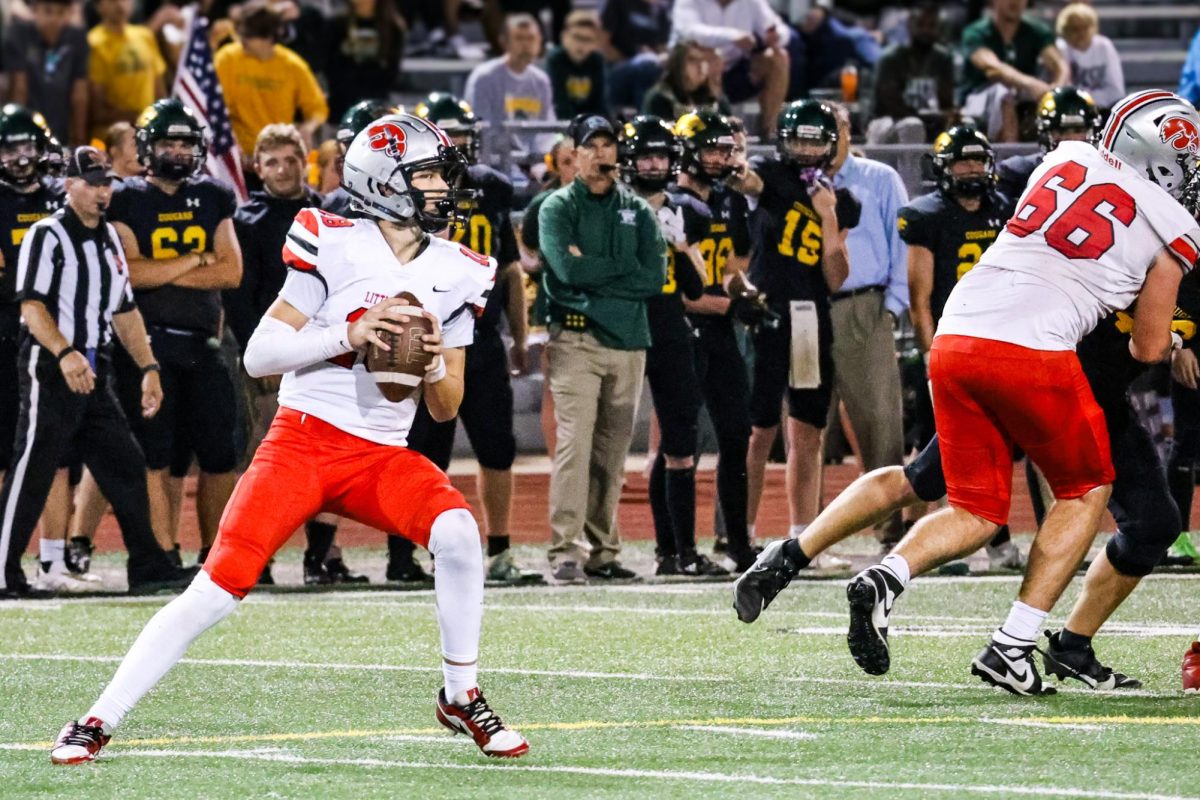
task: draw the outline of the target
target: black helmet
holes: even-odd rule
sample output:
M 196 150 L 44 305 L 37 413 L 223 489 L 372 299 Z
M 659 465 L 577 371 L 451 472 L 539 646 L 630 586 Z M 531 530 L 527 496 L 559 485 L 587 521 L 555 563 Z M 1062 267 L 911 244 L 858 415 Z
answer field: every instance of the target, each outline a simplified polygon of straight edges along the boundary
M 16 186 L 27 186 L 39 180 L 48 171 L 52 136 L 41 114 L 13 102 L 0 108 L 0 180 Z
M 994 152 L 987 137 L 981 132 L 968 125 L 956 125 L 939 135 L 935 140 L 932 158 L 933 170 L 939 189 L 950 196 L 979 197 L 990 191 L 996 185 L 996 174 Z M 956 179 L 951 172 L 951 166 L 959 160 L 981 160 L 985 165 L 985 173 Z
M 640 115 L 624 125 L 619 142 L 618 157 L 623 181 L 644 192 L 651 193 L 662 191 L 678 172 L 682 148 L 669 123 L 659 117 L 651 115 Z M 652 154 L 665 154 L 669 160 L 666 169 L 660 172 L 639 171 L 636 164 L 638 157 Z
M 431 122 L 443 130 L 452 138 L 466 136 L 466 142 L 458 147 L 472 164 L 477 161 L 479 146 L 480 122 L 469 104 L 455 95 L 447 92 L 433 92 L 427 98 L 416 105 L 414 109 L 414 114 Z
M 732 174 L 736 167 L 729 165 L 715 174 L 705 169 L 700 158 L 700 150 L 707 148 L 727 148 L 731 154 L 736 144 L 735 130 L 726 117 L 715 111 L 707 110 L 696 110 L 683 115 L 675 122 L 674 133 L 682 145 L 682 155 L 679 167 L 694 179 L 710 183 L 723 180 Z
M 352 106 L 342 115 L 335 135 L 338 143 L 347 148 L 356 135 L 371 122 L 388 114 L 401 113 L 399 109 L 388 104 L 384 99 L 366 99 L 360 101 Z
M 135 137 L 139 161 L 148 171 L 150 175 L 170 180 L 184 180 L 198 172 L 203 167 L 206 151 L 206 142 L 203 128 L 193 112 L 177 98 L 160 99 L 144 110 L 137 121 Z M 191 145 L 191 152 L 184 158 L 155 155 L 155 144 L 169 140 L 181 140 Z
M 836 156 L 839 136 L 837 117 L 832 107 L 822 101 L 804 99 L 791 102 L 782 108 L 778 118 L 777 133 L 777 151 L 782 160 L 797 168 L 824 170 Z M 824 145 L 823 153 L 811 156 L 799 156 L 792 152 L 788 145 L 798 142 L 806 142 Z
M 1089 142 L 1094 141 L 1100 127 L 1100 113 L 1095 101 L 1087 91 L 1068 86 L 1060 86 L 1043 95 L 1038 107 L 1037 118 L 1038 141 L 1044 152 L 1048 152 L 1058 145 L 1062 133 L 1072 130 L 1085 130 Z

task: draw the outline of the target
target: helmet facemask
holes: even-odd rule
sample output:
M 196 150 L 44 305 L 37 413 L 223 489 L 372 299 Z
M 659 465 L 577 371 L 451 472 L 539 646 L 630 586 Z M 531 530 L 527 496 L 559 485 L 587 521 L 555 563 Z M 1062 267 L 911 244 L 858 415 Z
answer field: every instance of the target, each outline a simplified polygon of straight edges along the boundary
M 37 182 L 45 172 L 46 164 L 46 150 L 30 139 L 22 142 L 0 145 L 0 180 L 18 188 L 27 187 Z
M 983 197 L 995 187 L 995 166 L 993 157 L 989 154 L 985 156 L 962 157 L 945 163 L 943 169 L 943 189 L 952 196 L 971 199 Z M 957 176 L 953 174 L 953 165 L 965 161 L 975 161 L 984 165 L 984 172 Z
M 202 168 L 205 157 L 203 138 L 194 136 L 173 137 L 146 142 L 144 147 L 139 146 L 139 159 L 153 176 L 170 181 L 183 181 L 195 174 Z M 188 152 L 184 153 L 164 151 L 160 152 L 160 143 L 180 141 L 190 145 Z
M 777 144 L 777 149 L 781 159 L 799 173 L 806 173 L 810 171 L 823 171 L 834 159 L 837 145 L 835 137 L 831 137 L 823 132 L 807 136 L 802 129 L 795 133 L 781 131 Z

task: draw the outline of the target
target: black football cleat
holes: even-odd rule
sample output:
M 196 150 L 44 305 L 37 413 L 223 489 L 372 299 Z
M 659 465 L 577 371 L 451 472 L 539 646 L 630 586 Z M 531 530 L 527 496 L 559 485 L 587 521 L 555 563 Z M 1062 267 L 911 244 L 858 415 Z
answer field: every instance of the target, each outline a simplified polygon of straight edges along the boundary
M 415 584 L 416 583 L 433 583 L 433 577 L 424 570 L 416 560 L 411 560 L 406 563 L 402 563 L 391 561 L 387 565 L 385 577 L 388 582 Z
M 164 592 L 179 592 L 184 590 L 192 581 L 200 570 L 200 566 L 196 565 L 185 568 L 168 567 L 152 572 L 140 571 L 136 573 L 129 571 L 129 585 L 128 594 L 133 595 L 149 595 Z
M 678 575 L 690 577 L 725 577 L 729 575 L 729 571 L 722 566 L 712 561 L 702 554 L 694 553 L 689 556 L 683 557 L 678 557 Z
M 333 579 L 326 570 L 324 562 L 319 557 L 315 558 L 311 555 L 306 553 L 303 560 L 303 578 L 305 586 L 323 586 L 333 584 Z
M 1017 644 L 1020 640 L 1012 639 L 1006 642 L 997 642 L 994 636 L 987 646 L 971 662 L 971 672 L 985 682 L 1019 696 L 1031 696 L 1052 695 L 1058 693 L 1055 688 L 1045 685 L 1037 670 L 1033 657 L 1035 646 L 1033 642 Z
M 884 675 L 890 668 L 890 650 L 888 640 L 888 621 L 896 599 L 904 591 L 900 581 L 888 570 L 878 565 L 862 571 L 847 585 L 847 598 L 849 606 L 850 622 L 847 638 L 848 647 L 856 663 L 867 673 L 873 675 Z
M 1041 651 L 1045 673 L 1061 681 L 1071 677 L 1094 689 L 1107 690 L 1120 689 L 1139 689 L 1144 684 L 1139 680 L 1115 671 L 1099 662 L 1092 647 L 1088 644 L 1085 648 L 1073 649 L 1063 648 L 1060 642 L 1060 633 L 1045 631 L 1048 642 L 1046 649 Z
M 615 560 L 601 565 L 584 567 L 584 572 L 587 577 L 603 580 L 636 580 L 639 576 L 634 572 L 624 567 Z
M 339 584 L 366 584 L 371 581 L 368 576 L 351 572 L 340 556 L 331 556 L 324 563 L 325 571 L 331 579 L 332 583 Z
M 739 619 L 745 623 L 753 623 L 799 572 L 799 568 L 783 549 L 786 540 L 778 540 L 769 544 L 735 582 L 733 587 L 734 599 L 733 606 Z

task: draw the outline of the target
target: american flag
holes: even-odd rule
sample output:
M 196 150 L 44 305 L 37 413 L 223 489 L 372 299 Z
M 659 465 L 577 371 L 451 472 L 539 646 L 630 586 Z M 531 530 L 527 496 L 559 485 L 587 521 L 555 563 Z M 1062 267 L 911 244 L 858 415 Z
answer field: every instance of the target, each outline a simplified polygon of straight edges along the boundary
M 208 131 L 209 142 L 206 169 L 210 174 L 232 186 L 241 205 L 249 199 L 241 164 L 241 153 L 235 140 L 222 89 L 214 68 L 214 57 L 209 41 L 210 22 L 207 18 L 195 14 L 193 9 L 187 9 L 190 20 L 187 43 L 181 54 L 172 94 L 192 109 Z

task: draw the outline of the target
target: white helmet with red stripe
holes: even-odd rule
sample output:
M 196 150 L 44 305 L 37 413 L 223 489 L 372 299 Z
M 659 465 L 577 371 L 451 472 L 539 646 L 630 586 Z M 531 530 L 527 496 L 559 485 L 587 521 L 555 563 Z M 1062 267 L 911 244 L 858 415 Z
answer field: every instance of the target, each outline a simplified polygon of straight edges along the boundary
M 424 230 L 431 233 L 443 230 L 451 221 L 459 202 L 469 198 L 459 187 L 467 166 L 465 159 L 446 134 L 427 120 L 409 114 L 388 114 L 366 125 L 354 138 L 346 151 L 342 184 L 357 209 L 369 216 L 397 223 L 415 222 Z M 440 172 L 449 188 L 445 191 L 422 191 L 413 187 L 412 176 L 427 169 Z
M 1107 151 L 1178 199 L 1191 213 L 1195 213 L 1200 191 L 1200 115 L 1193 106 L 1181 97 L 1165 90 L 1151 90 L 1131 94 L 1115 106 L 1100 137 L 1099 148 Z

